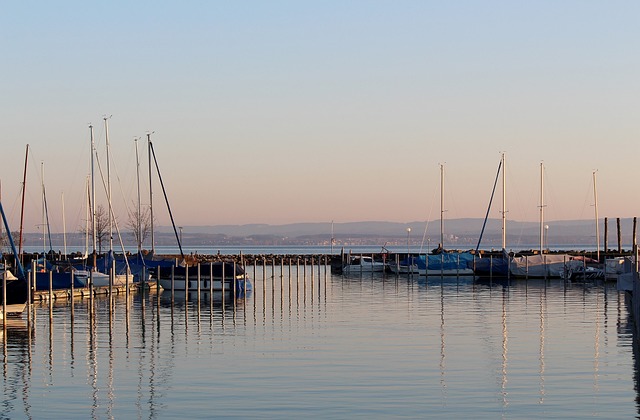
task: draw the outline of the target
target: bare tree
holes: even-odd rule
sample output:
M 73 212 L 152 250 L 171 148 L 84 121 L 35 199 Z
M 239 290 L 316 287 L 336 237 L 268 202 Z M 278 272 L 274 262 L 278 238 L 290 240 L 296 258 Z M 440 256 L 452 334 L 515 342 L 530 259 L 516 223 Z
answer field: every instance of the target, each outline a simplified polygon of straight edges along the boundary
M 108 211 L 101 205 L 97 205 L 95 212 L 95 234 L 96 240 L 98 247 L 98 253 L 101 254 L 102 252 L 102 244 L 107 238 L 109 234 L 108 228 L 109 226 L 109 216 Z M 94 223 L 90 223 L 88 229 L 82 228 L 80 230 L 81 233 L 88 234 L 92 237 L 94 233 L 93 230 Z
M 10 245 L 9 237 L 4 229 L 3 228 L 1 232 L 0 230 L 0 251 L 4 250 L 9 249 Z M 11 234 L 15 242 L 15 239 L 19 233 L 20 232 L 12 232 Z M 9 252 L 11 251 L 10 249 Z
M 137 211 L 133 212 L 129 212 L 129 217 L 127 222 L 127 226 L 131 231 L 131 233 L 140 251 L 142 245 L 147 238 L 150 233 L 151 227 L 151 221 L 150 208 L 146 207 L 145 209 L 142 209 L 139 214 Z

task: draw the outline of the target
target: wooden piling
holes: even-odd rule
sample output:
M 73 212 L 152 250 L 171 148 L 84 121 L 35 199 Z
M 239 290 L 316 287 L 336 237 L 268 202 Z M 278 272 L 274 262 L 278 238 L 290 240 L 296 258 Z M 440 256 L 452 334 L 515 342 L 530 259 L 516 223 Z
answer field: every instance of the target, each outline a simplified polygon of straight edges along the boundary
M 619 217 L 616 219 L 617 225 L 617 234 L 618 250 L 618 254 L 621 254 L 622 252 L 621 232 L 621 221 Z

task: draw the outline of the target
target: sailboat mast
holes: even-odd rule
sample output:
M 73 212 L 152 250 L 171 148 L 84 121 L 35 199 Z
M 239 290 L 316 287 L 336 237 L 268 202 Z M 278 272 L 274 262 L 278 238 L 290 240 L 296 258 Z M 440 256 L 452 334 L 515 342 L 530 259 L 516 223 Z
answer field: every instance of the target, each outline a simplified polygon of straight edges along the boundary
M 502 165 L 501 163 L 502 169 L 502 251 L 506 250 L 506 188 L 505 153 L 502 153 Z
M 441 183 L 440 188 L 440 216 L 440 237 L 441 235 L 440 242 L 441 248 L 444 252 L 444 167 L 442 163 L 440 166 L 440 179 Z
M 65 211 L 64 192 L 61 192 L 62 210 L 62 214 L 63 234 L 63 246 L 64 254 L 63 258 L 66 259 L 67 251 L 66 227 Z
M 91 193 L 90 180 L 88 175 L 86 181 L 87 204 L 86 209 L 85 232 L 85 245 L 83 257 L 86 260 L 88 256 L 89 242 L 89 225 L 90 217 Z
M 23 179 L 22 189 L 21 216 L 19 238 L 19 244 L 18 255 L 22 263 L 22 255 L 23 235 L 24 213 L 26 186 L 27 168 L 29 147 L 27 143 L 26 148 L 25 159 Z
M 97 256 L 96 252 L 97 248 L 96 217 L 95 198 L 95 185 L 94 166 L 94 162 L 95 144 L 94 139 L 93 126 L 89 125 L 90 130 L 91 150 L 91 179 L 90 202 L 91 212 L 92 230 L 92 244 L 93 248 L 92 255 L 92 266 L 95 271 L 97 264 Z
M 136 157 L 136 164 L 137 186 L 137 214 L 136 221 L 137 237 L 138 253 L 140 256 L 142 244 L 141 227 L 141 208 L 140 183 L 139 164 L 138 141 L 137 137 L 133 140 L 135 141 Z
M 597 171 L 593 171 L 593 176 L 594 198 L 595 217 L 596 233 L 596 249 L 598 263 L 600 260 L 600 245 L 599 226 L 598 203 L 597 195 L 596 176 Z
M 45 194 L 44 175 L 44 162 L 41 162 L 41 175 L 42 181 L 41 185 L 42 195 L 42 221 L 43 243 L 43 261 L 46 261 L 46 237 L 47 233 L 46 230 L 47 226 L 45 216 L 46 218 L 46 210 L 45 206 L 46 200 Z
M 152 178 L 152 144 L 150 138 L 151 133 L 147 133 L 148 149 L 148 162 L 149 184 L 150 206 L 150 226 L 151 250 L 153 256 L 155 253 L 154 226 L 153 201 Z
M 540 254 L 544 253 L 543 252 L 544 242 L 544 224 L 543 226 L 544 220 L 544 192 L 543 187 L 544 189 L 543 174 L 543 161 L 540 164 Z
M 107 177 L 107 198 L 109 210 L 109 251 L 113 250 L 113 229 L 112 225 L 113 215 L 111 197 L 110 167 L 110 148 L 108 130 L 108 117 L 104 117 L 105 132 L 106 148 Z

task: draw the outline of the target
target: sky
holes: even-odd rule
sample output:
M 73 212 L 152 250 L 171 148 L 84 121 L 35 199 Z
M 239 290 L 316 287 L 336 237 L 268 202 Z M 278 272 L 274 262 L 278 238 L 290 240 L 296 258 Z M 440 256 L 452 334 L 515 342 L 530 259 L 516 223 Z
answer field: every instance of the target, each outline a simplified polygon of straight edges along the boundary
M 501 153 L 506 153 L 507 219 L 538 221 L 542 183 L 545 220 L 591 219 L 597 206 L 600 219 L 640 216 L 640 187 L 635 180 L 639 136 L 640 84 L 640 4 L 636 1 L 330 1 L 136 1 L 93 2 L 63 1 L 2 1 L 0 20 L 0 137 L 3 161 L 0 171 L 2 203 L 13 231 L 18 229 L 26 148 L 29 144 L 24 230 L 31 233 L 43 228 L 42 193 L 44 185 L 51 232 L 76 231 L 85 224 L 87 180 L 91 157 L 89 124 L 93 124 L 98 160 L 106 173 L 105 120 L 108 116 L 110 177 L 114 212 L 121 226 L 137 204 L 138 172 L 143 207 L 150 207 L 146 134 L 150 135 L 174 220 L 180 226 L 267 223 L 382 221 L 403 222 L 485 216 Z M 152 174 L 154 214 L 159 225 L 171 224 L 155 169 Z M 96 179 L 96 203 L 108 206 L 103 181 Z M 493 206 L 489 216 L 500 218 L 500 206 Z

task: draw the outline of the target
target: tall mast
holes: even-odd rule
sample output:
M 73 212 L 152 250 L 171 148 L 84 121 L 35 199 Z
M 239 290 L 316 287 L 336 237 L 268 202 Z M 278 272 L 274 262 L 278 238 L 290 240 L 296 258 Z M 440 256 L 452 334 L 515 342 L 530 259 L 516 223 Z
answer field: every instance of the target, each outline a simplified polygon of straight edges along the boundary
M 136 154 L 136 164 L 137 186 L 137 214 L 136 221 L 137 237 L 138 253 L 140 256 L 142 246 L 141 227 L 141 210 L 140 181 L 139 167 L 138 140 L 137 136 L 134 140 L 135 144 Z
M 543 186 L 544 188 L 543 179 L 543 161 L 540 164 L 540 228 L 539 226 L 540 232 L 540 254 L 544 253 L 543 252 L 544 242 L 544 224 L 543 226 L 544 220 L 544 193 Z
M 66 229 L 65 208 L 64 196 L 64 192 L 61 192 L 62 210 L 63 233 L 63 246 L 64 254 L 63 258 L 66 259 L 67 251 Z
M 440 203 L 441 207 L 440 212 L 440 232 L 441 234 L 440 243 L 442 251 L 444 251 L 444 192 L 444 166 L 442 163 L 440 166 L 440 178 L 441 182 L 440 189 Z
M 23 179 L 22 190 L 21 215 L 20 227 L 19 238 L 19 247 L 18 252 L 19 258 L 22 263 L 22 257 L 23 235 L 24 213 L 25 198 L 26 188 L 27 168 L 29 147 L 27 143 L 26 148 L 25 159 Z
M 105 128 L 106 152 L 107 174 L 107 198 L 109 210 L 109 250 L 112 251 L 113 249 L 113 229 L 112 225 L 113 215 L 111 200 L 111 193 L 110 170 L 110 150 L 108 130 L 108 117 L 103 117 Z
M 502 212 L 502 247 L 503 251 L 506 250 L 506 182 L 505 159 L 505 153 L 502 153 Z
M 90 203 L 91 208 L 92 232 L 92 244 L 93 248 L 92 255 L 92 266 L 95 271 L 97 264 L 97 247 L 96 218 L 95 195 L 95 187 L 94 164 L 95 144 L 94 139 L 93 126 L 89 125 L 90 130 L 91 150 L 91 180 Z
M 83 256 L 85 260 L 88 258 L 89 240 L 89 222 L 91 217 L 90 214 L 91 196 L 91 192 L 90 181 L 89 176 L 87 176 L 86 183 L 86 191 L 87 195 L 86 206 L 85 234 L 85 245 L 84 252 Z
M 150 206 L 150 219 L 151 235 L 150 233 L 151 241 L 151 251 L 152 255 L 155 255 L 154 227 L 153 201 L 152 180 L 152 144 L 150 138 L 151 133 L 147 133 L 148 149 L 148 160 L 149 184 Z
M 598 263 L 600 259 L 600 244 L 599 227 L 598 204 L 597 194 L 596 177 L 596 172 L 598 171 L 593 171 L 593 176 L 594 198 L 595 217 L 596 233 L 596 243 L 597 248 L 596 250 Z
M 43 260 L 46 261 L 46 234 L 47 234 L 46 230 L 47 226 L 45 216 L 46 218 L 46 210 L 45 206 L 46 200 L 45 192 L 44 177 L 44 162 L 41 162 L 41 174 L 42 182 L 41 186 L 42 194 L 42 222 L 43 244 Z

